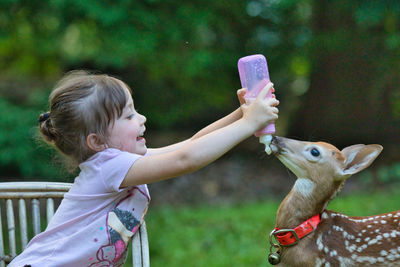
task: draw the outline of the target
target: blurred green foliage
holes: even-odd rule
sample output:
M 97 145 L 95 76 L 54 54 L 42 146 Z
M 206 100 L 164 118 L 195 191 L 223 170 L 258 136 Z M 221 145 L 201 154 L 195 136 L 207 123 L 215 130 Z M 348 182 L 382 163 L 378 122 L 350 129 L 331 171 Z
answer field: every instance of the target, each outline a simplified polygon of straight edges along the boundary
M 371 101 L 365 103 L 381 108 L 370 112 L 377 112 L 380 119 L 394 125 L 400 118 L 400 93 L 398 87 L 400 68 L 399 61 L 400 36 L 399 23 L 400 5 L 398 1 L 338 1 L 333 4 L 329 1 L 255 0 L 222 1 L 204 0 L 177 1 L 171 0 L 112 1 L 50 0 L 37 1 L 17 0 L 0 0 L 0 126 L 3 130 L 0 136 L 2 147 L 0 162 L 3 176 L 50 179 L 60 175 L 49 156 L 55 153 L 35 141 L 37 116 L 47 109 L 47 97 L 56 81 L 66 72 L 73 69 L 97 70 L 119 77 L 132 87 L 136 107 L 147 117 L 148 128 L 161 131 L 168 130 L 197 129 L 237 107 L 235 92 L 240 86 L 236 64 L 240 57 L 257 53 L 266 54 L 272 79 L 276 83 L 281 113 L 278 128 L 279 134 L 293 134 L 301 137 L 314 134 L 311 129 L 313 123 L 331 129 L 322 122 L 351 127 L 351 123 L 334 113 L 319 113 L 323 109 L 329 110 L 337 104 L 353 107 L 358 94 L 345 93 L 346 103 L 338 102 L 325 104 L 311 88 L 327 84 L 345 72 L 355 80 L 359 79 L 356 64 L 352 66 L 342 65 L 348 69 L 335 73 L 339 66 L 321 65 L 317 58 L 327 58 L 339 51 L 348 51 L 347 58 L 352 57 L 351 52 L 366 48 L 365 57 L 371 57 L 370 51 L 381 52 L 373 55 L 379 60 L 367 61 L 376 73 L 371 81 L 373 85 L 366 95 L 378 102 L 384 93 L 387 101 L 382 104 Z M 303 121 L 311 127 L 297 133 L 290 126 Z M 323 31 L 318 31 L 318 22 L 327 16 L 331 21 Z M 316 74 L 316 70 L 332 74 L 333 78 L 326 82 Z M 318 103 L 318 113 L 309 113 L 308 107 Z M 333 89 L 319 88 L 325 95 Z M 372 123 L 371 127 L 377 132 L 380 125 Z M 302 107 L 308 98 L 312 103 Z M 342 88 L 350 88 L 347 83 Z M 352 121 L 358 119 L 353 114 Z M 346 142 L 338 138 L 338 142 Z
M 3 149 L 0 150 L 0 167 L 3 176 L 10 174 L 13 176 L 39 178 L 41 177 L 57 179 L 59 177 L 66 177 L 66 173 L 61 170 L 53 161 L 54 155 L 54 151 L 40 141 L 36 127 L 34 127 L 32 122 L 36 122 L 38 109 L 35 105 L 23 107 L 12 104 L 3 99 L 0 99 L 0 108 L 1 112 L 0 121 L 0 127 L 2 130 L 2 134 L 0 134 L 0 145 Z
M 360 176 L 360 181 L 365 184 L 368 185 L 373 186 L 378 184 L 383 185 L 387 185 L 395 182 L 399 182 L 400 180 L 400 163 L 392 163 L 394 164 L 390 164 L 381 166 L 375 170 L 367 170 L 363 172 Z
M 299 75 L 307 75 L 307 60 L 298 55 L 294 48 L 304 46 L 312 35 L 306 26 L 311 14 L 309 1 L 291 2 L 268 1 L 264 2 L 252 1 L 187 1 L 179 4 L 175 1 L 120 1 L 108 2 L 71 0 L 73 1 L 3 1 L 0 24 L 2 30 L 0 42 L 2 63 L 0 67 L 3 74 L 12 78 L 24 76 L 29 76 L 41 79 L 48 78 L 54 81 L 65 71 L 76 68 L 96 69 L 120 76 L 134 88 L 134 94 L 138 101 L 138 106 L 144 106 L 148 115 L 150 124 L 160 128 L 174 127 L 179 123 L 190 124 L 216 117 L 210 110 L 220 112 L 230 110 L 235 104 L 233 100 L 235 89 L 240 87 L 236 66 L 239 57 L 252 53 L 267 53 L 270 61 L 276 60 L 277 70 L 295 55 L 293 72 L 298 73 L 297 67 L 302 70 Z

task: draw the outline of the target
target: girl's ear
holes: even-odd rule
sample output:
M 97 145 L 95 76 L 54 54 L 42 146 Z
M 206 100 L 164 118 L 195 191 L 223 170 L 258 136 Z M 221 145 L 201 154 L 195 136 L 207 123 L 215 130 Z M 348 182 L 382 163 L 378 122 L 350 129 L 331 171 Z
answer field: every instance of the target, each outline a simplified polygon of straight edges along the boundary
M 97 134 L 92 133 L 88 135 L 86 140 L 87 144 L 88 147 L 92 150 L 98 152 L 104 150 L 106 147 L 106 145 Z

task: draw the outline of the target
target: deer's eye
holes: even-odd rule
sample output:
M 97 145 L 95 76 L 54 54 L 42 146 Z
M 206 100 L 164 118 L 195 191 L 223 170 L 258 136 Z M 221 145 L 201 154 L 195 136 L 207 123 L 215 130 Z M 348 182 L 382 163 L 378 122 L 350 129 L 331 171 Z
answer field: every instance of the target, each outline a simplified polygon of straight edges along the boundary
M 313 149 L 312 148 L 310 152 L 312 156 L 317 157 L 320 155 L 320 151 L 319 153 L 318 149 L 314 148 Z

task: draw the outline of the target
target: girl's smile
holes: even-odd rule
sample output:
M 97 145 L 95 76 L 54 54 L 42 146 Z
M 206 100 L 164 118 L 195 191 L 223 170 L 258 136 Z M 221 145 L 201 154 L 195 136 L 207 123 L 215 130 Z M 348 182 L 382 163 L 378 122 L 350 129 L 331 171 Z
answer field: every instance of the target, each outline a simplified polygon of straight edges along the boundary
M 146 140 L 143 136 L 144 134 L 144 132 L 142 133 L 137 137 L 137 141 L 140 142 L 144 142 L 145 144 Z

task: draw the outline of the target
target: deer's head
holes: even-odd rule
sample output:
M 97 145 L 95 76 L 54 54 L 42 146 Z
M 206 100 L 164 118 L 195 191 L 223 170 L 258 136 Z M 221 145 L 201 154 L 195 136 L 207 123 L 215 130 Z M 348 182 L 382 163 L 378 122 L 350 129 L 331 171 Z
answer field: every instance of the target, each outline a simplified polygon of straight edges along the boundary
M 270 146 L 275 156 L 302 181 L 303 185 L 308 183 L 310 187 L 326 188 L 335 184 L 339 184 L 352 175 L 361 171 L 370 165 L 382 151 L 383 147 L 375 144 L 371 145 L 366 145 L 360 144 L 347 147 L 340 151 L 333 145 L 323 142 L 309 142 L 301 141 L 275 136 Z M 306 192 L 308 188 L 303 188 Z

